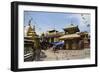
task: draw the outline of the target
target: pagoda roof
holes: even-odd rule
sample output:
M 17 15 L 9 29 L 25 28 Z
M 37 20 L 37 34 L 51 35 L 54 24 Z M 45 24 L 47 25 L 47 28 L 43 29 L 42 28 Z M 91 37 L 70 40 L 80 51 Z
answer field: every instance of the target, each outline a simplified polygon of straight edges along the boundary
M 80 32 L 77 34 L 82 35 L 90 35 L 90 33 L 86 32 Z
M 32 36 L 25 36 L 23 37 L 27 39 L 28 38 L 32 38 Z
M 80 38 L 80 35 L 76 34 L 69 34 L 65 35 L 58 38 L 62 40 L 71 39 Z
M 66 27 L 63 29 L 73 28 L 77 28 L 79 26 L 77 25 L 71 24 Z
M 24 44 L 29 45 L 35 44 L 34 43 L 34 41 L 30 39 L 24 39 Z
M 33 40 L 30 40 L 24 39 L 25 42 L 33 42 Z
M 72 28 L 77 27 L 77 25 L 71 24 L 65 28 Z
M 78 25 L 74 25 L 72 24 L 63 29 L 65 31 L 70 31 L 70 29 L 75 28 L 72 30 L 76 30 L 74 31 L 79 32 L 80 31 L 78 27 Z

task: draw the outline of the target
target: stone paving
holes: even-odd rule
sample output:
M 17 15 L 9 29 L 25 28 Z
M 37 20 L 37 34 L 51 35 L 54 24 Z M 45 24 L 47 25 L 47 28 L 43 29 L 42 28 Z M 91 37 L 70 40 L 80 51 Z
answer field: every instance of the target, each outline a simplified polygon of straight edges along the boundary
M 56 60 L 66 60 L 77 59 L 81 59 L 90 58 L 90 49 L 76 50 L 58 50 L 54 52 L 52 49 L 48 49 L 50 50 L 42 50 L 40 58 L 41 61 L 45 61 Z

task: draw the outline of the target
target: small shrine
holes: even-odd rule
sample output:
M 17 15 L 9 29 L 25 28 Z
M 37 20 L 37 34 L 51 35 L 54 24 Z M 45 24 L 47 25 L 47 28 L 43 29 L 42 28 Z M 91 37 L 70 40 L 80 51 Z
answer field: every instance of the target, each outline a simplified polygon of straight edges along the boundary
M 69 50 L 76 49 L 83 49 L 82 42 L 82 40 L 80 43 L 81 37 L 79 34 L 76 34 L 81 31 L 79 30 L 78 26 L 76 26 L 72 24 L 70 26 L 63 29 L 65 33 L 65 35 L 60 37 L 59 39 L 62 40 L 64 40 L 64 48 Z

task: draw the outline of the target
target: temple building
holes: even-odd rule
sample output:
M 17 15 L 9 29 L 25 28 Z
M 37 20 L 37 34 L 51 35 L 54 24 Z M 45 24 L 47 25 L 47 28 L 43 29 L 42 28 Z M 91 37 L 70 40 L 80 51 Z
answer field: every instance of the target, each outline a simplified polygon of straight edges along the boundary
M 64 48 L 69 50 L 80 49 L 89 48 L 89 43 L 90 45 L 89 40 L 88 33 L 83 32 L 85 33 L 81 33 L 78 27 L 79 26 L 76 26 L 72 24 L 68 27 L 63 29 L 65 33 L 65 35 L 58 38 L 61 40 L 64 40 Z
M 59 32 L 56 30 L 50 30 L 45 33 L 44 34 L 44 39 L 48 42 L 52 43 L 53 42 L 58 42 L 59 41 L 59 37 L 60 37 L 65 34 L 63 32 Z

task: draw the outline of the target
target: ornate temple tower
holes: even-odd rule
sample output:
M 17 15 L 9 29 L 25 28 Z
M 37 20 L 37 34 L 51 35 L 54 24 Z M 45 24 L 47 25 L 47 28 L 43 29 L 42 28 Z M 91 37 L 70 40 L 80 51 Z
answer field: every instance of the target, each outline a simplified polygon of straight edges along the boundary
M 28 53 L 26 53 L 27 55 L 30 51 L 32 53 L 33 57 L 34 60 L 38 60 L 39 55 L 38 57 L 39 53 L 40 55 L 40 45 L 39 36 L 36 34 L 35 29 L 35 24 L 33 27 L 31 24 L 31 20 L 30 19 L 27 27 L 26 25 L 24 31 L 25 29 L 24 39 L 24 47 L 25 49 L 23 50 L 27 52 L 28 50 Z M 30 46 L 30 44 L 31 44 L 31 45 Z M 24 54 L 24 55 L 25 55 L 25 54 Z

